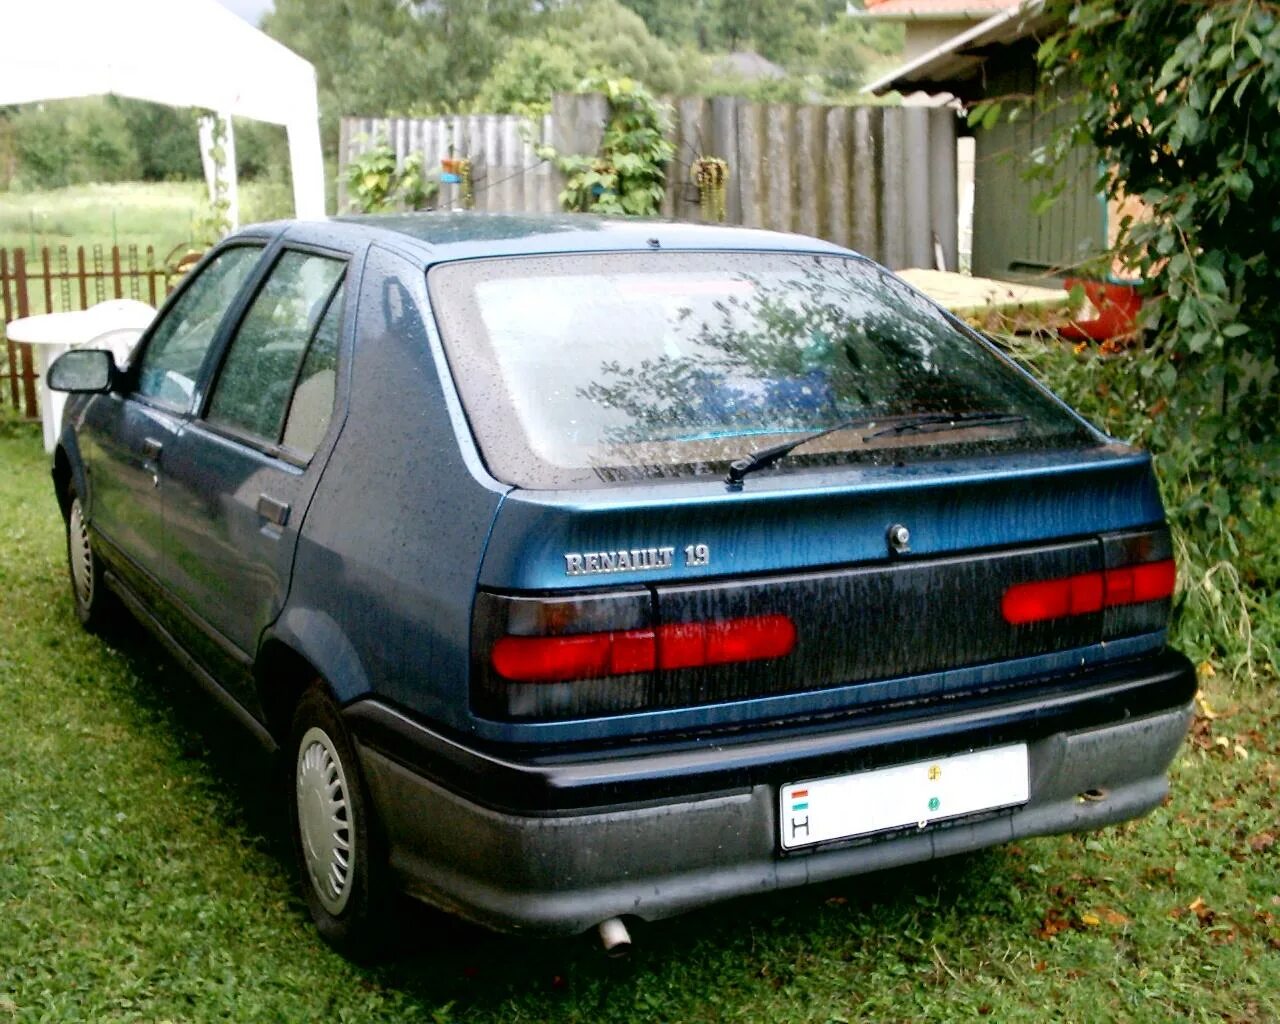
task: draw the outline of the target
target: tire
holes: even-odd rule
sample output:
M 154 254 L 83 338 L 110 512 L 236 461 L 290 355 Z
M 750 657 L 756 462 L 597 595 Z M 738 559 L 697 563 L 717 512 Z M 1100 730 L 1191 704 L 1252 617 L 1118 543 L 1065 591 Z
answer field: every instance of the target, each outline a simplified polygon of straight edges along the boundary
M 294 713 L 289 751 L 287 797 L 303 895 L 314 922 L 323 939 L 349 959 L 366 962 L 380 958 L 386 949 L 389 878 L 383 841 L 374 818 L 354 749 L 335 705 L 319 682 L 304 693 Z
M 103 581 L 102 564 L 94 552 L 79 495 L 71 488 L 68 492 L 68 512 L 66 529 L 68 568 L 76 617 L 84 628 L 92 632 L 99 632 L 112 623 L 118 610 Z

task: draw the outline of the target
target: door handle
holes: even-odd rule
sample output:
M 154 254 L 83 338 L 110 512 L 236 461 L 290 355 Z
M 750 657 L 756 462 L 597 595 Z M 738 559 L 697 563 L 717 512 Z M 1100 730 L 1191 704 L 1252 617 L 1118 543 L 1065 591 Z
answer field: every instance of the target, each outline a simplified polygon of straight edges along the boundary
M 159 440 L 149 437 L 143 439 L 142 446 L 142 450 L 144 457 L 150 460 L 155 461 L 159 460 L 163 450 L 163 444 Z
M 284 527 L 287 523 L 290 510 L 289 504 L 275 499 L 265 494 L 261 494 L 258 500 L 256 508 L 258 514 L 268 521 L 280 527 Z

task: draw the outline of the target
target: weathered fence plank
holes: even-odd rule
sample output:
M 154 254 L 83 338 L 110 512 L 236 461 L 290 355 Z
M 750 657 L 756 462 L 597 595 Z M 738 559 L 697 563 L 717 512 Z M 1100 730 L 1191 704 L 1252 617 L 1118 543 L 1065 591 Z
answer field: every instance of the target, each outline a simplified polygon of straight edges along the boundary
M 730 188 L 737 194 L 742 211 L 740 223 L 750 227 L 763 227 L 765 220 L 763 181 L 764 145 L 763 108 L 757 103 L 739 102 L 737 110 L 737 123 L 739 162 L 738 166 L 730 165 Z
M 944 107 L 930 110 L 929 131 L 929 153 L 930 167 L 938 171 L 929 175 L 930 193 L 930 232 L 936 239 L 945 265 L 944 269 L 954 271 L 959 269 L 958 208 L 958 167 L 955 173 L 941 173 L 942 167 L 955 166 L 957 150 L 957 129 L 955 115 Z

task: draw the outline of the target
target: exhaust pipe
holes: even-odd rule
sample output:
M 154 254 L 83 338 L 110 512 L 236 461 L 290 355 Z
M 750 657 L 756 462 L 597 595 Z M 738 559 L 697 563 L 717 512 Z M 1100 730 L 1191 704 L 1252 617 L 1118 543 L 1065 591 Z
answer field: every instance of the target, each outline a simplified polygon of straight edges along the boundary
M 620 918 L 615 917 L 604 921 L 598 925 L 598 932 L 604 951 L 608 956 L 616 958 L 627 956 L 631 949 L 631 938 L 627 928 Z

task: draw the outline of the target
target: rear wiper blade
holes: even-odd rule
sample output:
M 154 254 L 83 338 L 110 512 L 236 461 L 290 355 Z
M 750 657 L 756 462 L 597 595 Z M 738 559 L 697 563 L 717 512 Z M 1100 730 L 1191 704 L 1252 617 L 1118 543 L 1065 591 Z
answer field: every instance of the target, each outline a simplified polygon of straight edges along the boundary
M 863 440 L 868 441 L 882 437 L 935 430 L 944 430 L 954 426 L 981 425 L 993 425 L 1024 422 L 1028 419 L 1024 414 L 990 411 L 978 411 L 980 412 L 923 414 L 875 431 L 864 436 Z
M 771 465 L 790 453 L 798 447 L 833 433 L 859 426 L 874 424 L 877 420 L 864 417 L 842 421 L 830 427 L 809 433 L 793 441 L 783 443 L 758 450 L 746 457 L 731 463 L 725 482 L 732 487 L 740 487 L 745 476 L 754 471 Z

